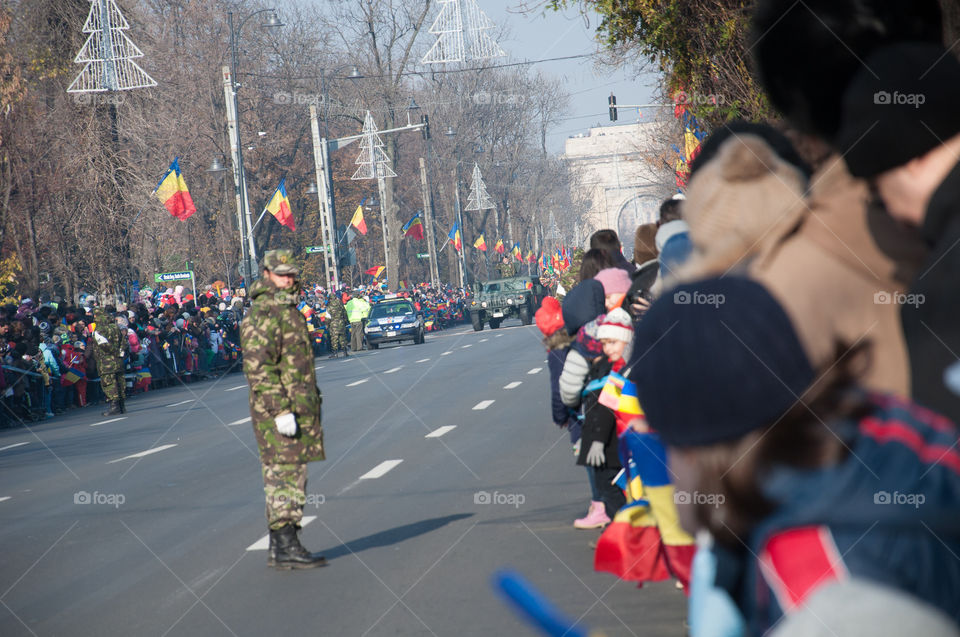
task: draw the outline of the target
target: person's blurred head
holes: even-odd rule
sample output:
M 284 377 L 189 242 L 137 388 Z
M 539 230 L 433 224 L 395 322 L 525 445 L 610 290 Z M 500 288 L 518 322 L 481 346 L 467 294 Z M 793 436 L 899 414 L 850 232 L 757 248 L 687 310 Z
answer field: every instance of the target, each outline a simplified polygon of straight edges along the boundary
M 595 232 L 591 235 L 589 243 L 591 249 L 599 249 L 605 251 L 610 256 L 611 260 L 615 260 L 621 253 L 621 243 L 617 234 L 613 229 L 603 229 Z
M 633 342 L 634 334 L 632 321 L 628 313 L 621 308 L 617 307 L 608 312 L 599 326 L 597 332 L 597 339 L 601 342 L 604 354 L 611 363 L 629 357 L 629 349 Z
M 750 38 L 759 79 L 772 104 L 799 130 L 828 141 L 833 140 L 840 126 L 841 112 L 839 99 L 853 77 L 864 65 L 864 60 L 878 47 L 898 41 L 915 40 L 940 43 L 942 36 L 941 8 L 936 0 L 912 0 L 908 2 L 891 2 L 887 0 L 761 0 L 755 7 Z
M 632 259 L 635 264 L 640 265 L 646 262 L 657 259 L 658 253 L 655 240 L 657 229 L 657 223 L 640 224 L 635 231 L 634 246 Z
M 808 179 L 812 173 L 811 168 L 800 156 L 792 142 L 780 131 L 766 124 L 735 120 L 724 125 L 709 135 L 702 145 L 696 157 L 690 164 L 691 181 L 701 168 L 713 159 L 722 145 L 731 137 L 749 135 L 762 139 L 766 144 L 779 158 L 800 170 Z
M 584 253 L 580 265 L 580 273 L 579 280 L 582 281 L 593 278 L 603 269 L 613 267 L 613 261 L 608 252 L 598 248 L 593 248 Z
M 681 204 L 685 197 L 682 195 L 675 195 L 662 202 L 660 207 L 657 225 L 659 226 L 670 222 L 682 219 Z
M 600 282 L 603 287 L 605 299 L 605 306 L 608 311 L 620 306 L 631 285 L 631 279 L 624 269 L 614 267 L 610 267 L 600 271 L 594 278 L 596 280 Z

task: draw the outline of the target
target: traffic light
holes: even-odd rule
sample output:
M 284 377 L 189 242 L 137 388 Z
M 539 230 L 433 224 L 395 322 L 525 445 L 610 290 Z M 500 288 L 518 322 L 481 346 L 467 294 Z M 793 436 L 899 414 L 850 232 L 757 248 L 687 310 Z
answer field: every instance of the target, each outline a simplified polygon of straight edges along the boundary
M 611 93 L 608 99 L 610 122 L 617 122 L 617 109 L 616 105 L 617 103 L 615 95 Z
M 424 125 L 421 130 L 422 136 L 424 140 L 429 140 L 430 138 L 429 116 L 424 113 L 421 117 L 421 121 Z

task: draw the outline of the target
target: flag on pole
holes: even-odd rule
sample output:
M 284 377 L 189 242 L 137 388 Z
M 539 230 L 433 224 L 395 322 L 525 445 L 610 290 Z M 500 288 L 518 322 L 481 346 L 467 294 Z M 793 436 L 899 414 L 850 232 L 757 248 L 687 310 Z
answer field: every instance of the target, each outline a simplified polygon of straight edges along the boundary
M 486 251 L 487 248 L 483 234 L 481 233 L 475 242 L 474 241 L 473 247 L 481 251 Z
M 534 252 L 535 251 L 529 250 L 526 256 L 526 259 L 528 263 L 532 263 L 536 260 L 536 256 Z
M 454 226 L 448 234 L 448 238 L 457 252 L 462 252 L 462 240 L 458 222 L 455 222 Z
M 523 262 L 523 256 L 518 243 L 515 243 L 512 250 L 512 254 L 518 261 Z
M 292 230 L 295 230 L 295 225 L 289 202 L 285 188 L 285 178 L 283 178 L 274 193 L 266 207 L 266 211 L 271 213 L 275 217 L 278 222 Z
M 424 238 L 423 227 L 420 216 L 419 211 L 402 227 L 403 236 L 409 236 L 420 241 Z
M 383 266 L 375 266 L 365 271 L 365 273 L 372 276 L 375 281 L 382 273 L 386 268 Z
M 197 211 L 180 170 L 177 157 L 173 161 L 168 170 L 161 179 L 153 192 L 173 216 L 180 220 L 184 221 Z
M 363 205 L 362 202 L 358 206 L 351 220 L 350 225 L 356 228 L 361 234 L 365 235 L 367 232 L 367 227 L 363 215 Z
M 493 250 L 499 254 L 504 254 L 505 252 L 505 247 L 503 243 L 502 239 L 498 239 Z

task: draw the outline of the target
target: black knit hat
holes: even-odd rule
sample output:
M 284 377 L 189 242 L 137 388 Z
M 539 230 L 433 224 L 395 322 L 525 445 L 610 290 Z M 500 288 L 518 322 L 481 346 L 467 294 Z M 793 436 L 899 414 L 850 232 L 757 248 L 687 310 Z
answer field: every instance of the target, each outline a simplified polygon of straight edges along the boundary
M 637 384 L 640 403 L 651 425 L 667 444 L 681 447 L 706 445 L 739 438 L 749 432 L 775 423 L 796 401 L 814 380 L 814 372 L 785 311 L 764 287 L 752 280 L 736 277 L 725 277 L 681 285 L 661 296 L 648 311 L 636 330 L 630 377 Z
M 851 173 L 859 177 L 872 177 L 922 156 L 960 132 L 960 115 L 957 110 L 960 99 L 960 62 L 941 45 L 918 42 L 904 42 L 879 49 L 868 57 L 844 94 L 841 125 L 836 145 L 844 154 Z

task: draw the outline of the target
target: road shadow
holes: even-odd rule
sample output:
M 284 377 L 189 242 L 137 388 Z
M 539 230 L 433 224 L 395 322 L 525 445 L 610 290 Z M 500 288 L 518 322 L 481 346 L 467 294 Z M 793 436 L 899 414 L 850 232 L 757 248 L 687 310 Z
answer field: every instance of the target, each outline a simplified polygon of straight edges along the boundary
M 473 516 L 473 513 L 463 513 L 423 520 L 409 524 L 400 526 L 347 542 L 320 552 L 329 560 L 361 552 L 369 549 L 393 545 L 423 534 L 429 533 L 449 524 Z

